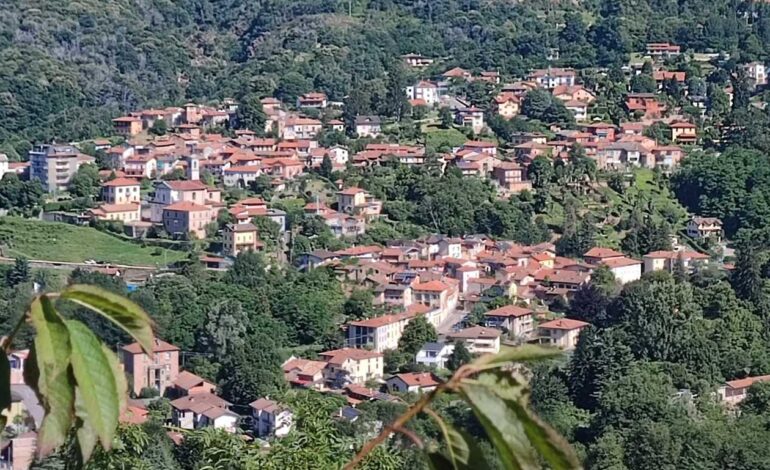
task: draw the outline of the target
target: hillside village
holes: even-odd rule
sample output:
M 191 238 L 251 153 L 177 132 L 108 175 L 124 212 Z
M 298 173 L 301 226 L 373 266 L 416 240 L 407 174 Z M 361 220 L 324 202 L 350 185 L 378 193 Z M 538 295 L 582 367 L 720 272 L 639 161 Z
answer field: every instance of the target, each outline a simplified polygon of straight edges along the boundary
M 620 100 L 625 118 L 617 121 L 606 90 L 580 70 L 558 67 L 533 70 L 525 77 L 505 77 L 493 70 L 471 71 L 458 66 L 430 76 L 441 61 L 418 54 L 403 55 L 403 65 L 414 80 L 403 88 L 404 120 L 375 115 L 349 115 L 346 103 L 335 102 L 319 91 L 301 94 L 294 103 L 265 96 L 246 113 L 242 104 L 230 99 L 210 106 L 196 103 L 158 109 L 141 109 L 113 119 L 114 135 L 84 142 L 35 144 L 24 162 L 0 161 L 0 173 L 41 184 L 45 206 L 38 217 L 46 222 L 89 226 L 137 243 L 153 241 L 164 247 L 188 242 L 190 262 L 216 275 L 227 273 L 244 257 L 260 252 L 272 269 L 327 270 L 349 299 L 359 290 L 372 292 L 367 308 L 377 314 L 337 324 L 342 343 L 336 348 L 283 358 L 281 372 L 288 387 L 312 390 L 345 399 L 335 418 L 355 422 L 362 402 L 401 402 L 404 395 L 429 392 L 442 382 L 459 358 L 499 352 L 503 346 L 546 344 L 572 354 L 590 323 L 571 314 L 575 294 L 599 283 L 615 291 L 658 272 L 684 278 L 704 272 L 730 273 L 736 266 L 723 220 L 694 212 L 676 220 L 659 249 L 632 252 L 619 242 L 629 231 L 608 213 L 596 225 L 611 236 L 591 240 L 566 253 L 559 241 L 571 234 L 557 225 L 569 215 L 545 221 L 547 239 L 533 244 L 482 233 L 422 233 L 418 236 L 382 237 L 382 227 L 396 222 L 394 206 L 370 185 L 378 169 L 415 168 L 477 180 L 493 188 L 496 200 L 522 204 L 552 192 L 601 197 L 620 178 L 616 200 L 632 189 L 640 173 L 665 182 L 691 154 L 729 137 L 730 126 L 712 119 L 703 81 L 695 82 L 686 70 L 697 60 L 672 43 L 652 43 L 622 70 L 626 87 Z M 165 423 L 181 430 L 212 427 L 266 441 L 287 436 L 297 421 L 290 406 L 268 395 L 252 397 L 250 403 L 234 403 L 223 398 L 217 384 L 185 368 L 185 350 L 159 334 L 152 359 L 135 344 L 122 344 L 118 350 L 132 397 L 121 421 L 134 424 L 145 423 L 158 396 L 168 398 L 172 412 Z M 10 352 L 16 416 L 32 415 L 30 431 L 40 424 L 41 410 L 22 378 L 29 349 Z M 725 381 L 715 392 L 726 407 L 737 408 L 753 383 L 770 380 L 765 374 Z M 411 323 L 427 324 L 436 334 L 402 359 L 393 359 Z M 31 459 L 35 433 L 21 432 L 3 455 L 16 469 Z M 541 182 L 543 161 L 551 169 L 587 166 L 586 176 L 548 187 Z M 757 95 L 767 84 L 765 65 L 754 62 L 741 65 L 737 73 Z M 110 263 L 83 259 L 80 268 L 111 277 L 122 275 Z M 92 198 L 74 195 L 75 184 L 87 173 L 98 175 Z M 171 276 L 186 268 L 180 263 L 161 267 L 141 281 L 151 283 L 154 276 Z M 736 92 L 730 84 L 718 90 L 732 103 Z M 454 136 L 438 144 L 429 137 L 434 131 Z M 607 200 L 599 205 L 632 212 L 617 201 Z M 307 235 L 305 226 L 321 221 L 325 227 Z M 705 67 L 723 58 L 715 54 L 699 62 Z M 403 130 L 406 120 L 419 131 L 412 137 Z M 175 443 L 184 438 L 180 430 L 168 432 Z M 582 209 L 577 218 L 589 219 L 590 210 Z M 656 211 L 644 221 L 664 219 Z M 242 125 L 247 116 L 260 127 Z

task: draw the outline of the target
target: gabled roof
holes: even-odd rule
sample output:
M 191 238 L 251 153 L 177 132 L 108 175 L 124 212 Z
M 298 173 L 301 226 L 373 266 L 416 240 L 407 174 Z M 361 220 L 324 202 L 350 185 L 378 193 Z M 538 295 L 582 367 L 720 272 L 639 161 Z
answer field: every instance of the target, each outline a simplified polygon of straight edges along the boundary
M 580 329 L 590 325 L 589 323 L 578 320 L 566 318 L 562 318 L 560 319 L 552 320 L 539 325 L 539 328 L 551 329 L 568 330 Z
M 384 356 L 380 353 L 379 353 L 362 349 L 348 348 L 340 348 L 342 349 L 333 350 L 320 353 L 320 355 L 329 363 L 337 365 L 341 365 L 347 360 L 357 361 L 381 357 Z
M 747 388 L 754 384 L 753 383 L 770 381 L 770 375 L 760 376 L 748 377 L 731 381 L 726 382 L 726 387 L 734 389 L 742 389 Z
M 502 331 L 492 328 L 488 328 L 480 326 L 475 326 L 447 334 L 448 338 L 453 339 L 468 339 L 493 338 L 498 338 L 502 335 Z
M 153 344 L 153 353 L 164 352 L 179 351 L 179 348 L 169 343 L 159 339 L 155 338 Z M 135 342 L 128 345 L 122 347 L 122 350 L 128 352 L 132 354 L 139 354 L 143 353 L 143 352 L 138 342 Z
M 622 257 L 625 255 L 622 253 L 609 248 L 595 247 L 590 249 L 590 250 L 583 254 L 583 257 L 599 258 L 601 259 L 618 257 Z
M 405 373 L 397 374 L 393 377 L 399 379 L 409 387 L 417 386 L 420 387 L 436 387 L 441 383 L 438 378 L 429 372 L 417 373 L 413 372 L 411 373 Z
M 187 212 L 196 212 L 207 211 L 211 209 L 207 206 L 198 204 L 187 201 L 180 201 L 173 204 L 164 207 L 163 209 L 164 211 Z
M 176 379 L 173 383 L 175 387 L 185 390 L 200 386 L 207 385 L 214 387 L 214 385 L 197 375 L 187 371 L 181 371 Z
M 442 292 L 448 289 L 450 287 L 441 281 L 435 280 L 427 282 L 416 284 L 413 288 L 414 291 Z
M 198 180 L 176 180 L 172 181 L 164 181 L 159 184 L 164 185 L 175 191 L 182 191 L 203 190 L 208 188 L 204 183 Z
M 487 316 L 508 317 L 520 317 L 534 314 L 532 310 L 512 305 L 502 307 L 488 311 L 483 315 Z
M 103 186 L 108 187 L 115 187 L 136 186 L 140 186 L 140 183 L 136 179 L 130 178 L 120 177 L 103 183 Z

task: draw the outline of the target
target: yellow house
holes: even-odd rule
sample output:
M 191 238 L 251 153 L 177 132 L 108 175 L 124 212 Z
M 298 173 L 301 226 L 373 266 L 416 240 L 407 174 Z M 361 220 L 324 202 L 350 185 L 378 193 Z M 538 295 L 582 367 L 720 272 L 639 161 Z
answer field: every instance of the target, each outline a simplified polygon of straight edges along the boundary
M 338 211 L 345 213 L 355 213 L 359 207 L 366 205 L 366 191 L 360 188 L 354 187 L 350 187 L 337 193 L 338 205 Z
M 327 363 L 324 372 L 325 380 L 328 385 L 336 388 L 340 388 L 348 384 L 357 384 L 362 385 L 371 380 L 378 380 L 383 378 L 384 361 L 382 353 L 361 349 L 344 348 L 320 353 L 321 358 Z
M 259 240 L 257 227 L 250 223 L 242 224 L 229 224 L 225 226 L 223 233 L 223 255 L 235 257 L 241 252 L 250 250 L 255 251 L 259 250 L 263 245 Z
M 124 204 L 103 204 L 100 206 L 91 210 L 92 215 L 99 220 L 108 221 L 133 222 L 141 220 L 141 206 L 137 203 L 126 203 Z

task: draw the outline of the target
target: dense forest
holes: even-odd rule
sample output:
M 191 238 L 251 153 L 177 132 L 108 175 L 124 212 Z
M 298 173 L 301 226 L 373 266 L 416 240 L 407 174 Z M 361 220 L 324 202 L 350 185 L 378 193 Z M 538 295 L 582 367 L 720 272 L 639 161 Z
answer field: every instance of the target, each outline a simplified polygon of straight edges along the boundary
M 673 41 L 686 49 L 724 51 L 742 60 L 762 59 L 770 53 L 770 10 L 753 2 L 691 0 L 553 2 L 536 0 L 515 3 L 493 0 L 396 1 L 392 0 L 301 0 L 229 1 L 195 0 L 133 2 L 129 0 L 65 2 L 15 0 L 6 4 L 0 26 L 0 57 L 4 65 L 0 78 L 0 141 L 5 152 L 17 159 L 33 141 L 68 140 L 102 135 L 110 129 L 109 117 L 142 106 L 181 104 L 187 100 L 203 101 L 230 97 L 241 99 L 250 94 L 272 95 L 291 102 L 298 94 L 312 90 L 325 91 L 331 99 L 340 101 L 355 88 L 361 113 L 378 104 L 387 93 L 387 74 L 400 54 L 416 52 L 441 59 L 426 75 L 457 65 L 473 70 L 495 69 L 505 76 L 523 76 L 533 67 L 546 65 L 550 50 L 558 47 L 561 59 L 550 64 L 585 67 L 617 65 L 649 41 Z

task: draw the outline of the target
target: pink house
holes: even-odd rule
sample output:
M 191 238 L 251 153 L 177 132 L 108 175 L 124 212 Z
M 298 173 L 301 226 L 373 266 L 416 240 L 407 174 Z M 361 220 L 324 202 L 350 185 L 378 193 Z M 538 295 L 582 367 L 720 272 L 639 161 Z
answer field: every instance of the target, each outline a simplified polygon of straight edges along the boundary
M 165 230 L 170 234 L 194 234 L 197 238 L 202 239 L 206 237 L 206 233 L 205 229 L 208 224 L 215 220 L 216 216 L 210 207 L 186 201 L 182 201 L 166 206 L 163 210 L 163 225 Z
M 756 383 L 770 381 L 770 375 L 763 376 L 757 376 L 740 379 L 727 382 L 717 390 L 720 399 L 728 405 L 733 406 L 737 405 L 745 399 L 749 388 Z
M 179 348 L 171 344 L 156 338 L 153 344 L 153 358 L 145 354 L 138 343 L 133 343 L 122 347 L 122 360 L 125 372 L 130 376 L 129 388 L 137 397 L 143 388 L 155 388 L 163 395 L 167 387 L 172 386 L 179 376 Z

